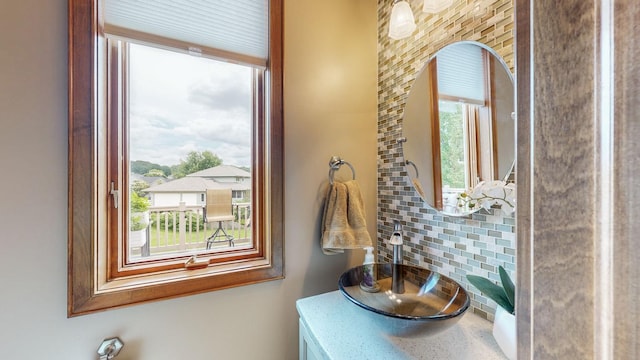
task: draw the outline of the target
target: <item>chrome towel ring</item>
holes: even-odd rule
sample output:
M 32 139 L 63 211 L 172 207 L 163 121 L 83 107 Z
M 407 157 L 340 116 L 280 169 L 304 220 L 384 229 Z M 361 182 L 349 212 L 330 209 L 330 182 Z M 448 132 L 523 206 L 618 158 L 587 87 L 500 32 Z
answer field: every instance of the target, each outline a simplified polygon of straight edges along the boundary
M 356 176 L 354 167 L 348 162 L 343 160 L 338 156 L 332 156 L 329 163 L 330 168 L 329 173 L 329 181 L 332 186 L 334 182 L 334 175 L 335 171 L 339 170 L 342 165 L 345 164 L 351 169 L 353 177 L 353 180 L 355 180 Z

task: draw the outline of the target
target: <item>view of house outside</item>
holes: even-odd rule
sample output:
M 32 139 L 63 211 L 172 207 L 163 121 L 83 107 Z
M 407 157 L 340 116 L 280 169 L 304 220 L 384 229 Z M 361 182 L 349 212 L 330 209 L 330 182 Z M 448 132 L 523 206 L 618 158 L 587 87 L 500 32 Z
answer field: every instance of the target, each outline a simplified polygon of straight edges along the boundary
M 252 67 L 223 62 L 203 57 L 130 43 L 129 48 L 128 97 L 130 211 L 129 228 L 129 247 L 132 258 L 179 252 L 191 252 L 247 243 L 251 241 L 250 221 L 252 98 Z M 206 214 L 207 204 L 213 201 L 206 196 L 209 189 L 228 190 L 231 194 L 229 208 L 233 215 L 231 220 L 206 222 L 213 210 Z M 226 235 L 207 241 L 220 227 Z

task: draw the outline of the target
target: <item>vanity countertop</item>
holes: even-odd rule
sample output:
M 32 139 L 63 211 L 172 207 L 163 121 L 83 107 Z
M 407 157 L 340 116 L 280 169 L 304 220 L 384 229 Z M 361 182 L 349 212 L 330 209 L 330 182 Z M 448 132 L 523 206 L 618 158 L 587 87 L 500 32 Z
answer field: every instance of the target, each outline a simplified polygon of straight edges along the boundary
M 381 333 L 365 312 L 349 301 L 338 291 L 331 292 L 298 300 L 296 306 L 301 320 L 307 328 L 310 340 L 321 353 L 322 358 L 329 359 L 445 359 L 502 360 L 506 359 L 492 336 L 492 323 L 478 316 L 468 312 L 452 327 L 436 335 L 418 338 L 400 338 Z

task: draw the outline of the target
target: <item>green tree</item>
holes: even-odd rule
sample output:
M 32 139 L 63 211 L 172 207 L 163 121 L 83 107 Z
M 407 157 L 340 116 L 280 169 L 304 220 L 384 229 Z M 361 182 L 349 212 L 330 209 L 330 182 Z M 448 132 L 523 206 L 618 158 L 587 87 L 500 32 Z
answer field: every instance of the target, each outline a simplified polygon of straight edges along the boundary
M 439 115 L 440 119 L 440 138 L 442 185 L 448 185 L 453 188 L 465 188 L 464 143 L 462 105 L 457 103 L 454 111 L 440 111 Z M 449 109 L 449 106 L 443 107 Z
M 149 177 L 166 177 L 166 175 L 163 170 L 153 168 L 155 169 L 150 169 L 146 174 L 145 172 L 144 176 Z
M 144 212 L 148 210 L 150 204 L 148 199 L 144 197 L 138 196 L 135 191 L 131 191 L 130 198 L 130 210 L 129 231 L 138 231 L 146 228 L 149 222 L 145 218 Z
M 139 180 L 134 180 L 131 184 L 131 188 L 132 192 L 136 194 L 139 197 L 144 197 L 145 195 L 143 190 L 149 187 L 149 186 L 146 182 Z
M 130 197 L 130 206 L 131 206 L 130 210 L 132 213 L 136 213 L 143 212 L 147 211 L 150 205 L 149 201 L 147 198 L 139 196 L 136 192 L 132 191 Z
M 171 175 L 171 169 L 169 166 L 165 166 L 149 162 L 147 161 L 137 160 L 135 161 L 131 161 L 130 165 L 131 169 L 131 172 L 142 175 L 146 174 L 153 169 L 157 169 L 163 172 L 163 176 L 167 177 L 167 176 Z
M 194 151 L 190 151 L 185 160 L 181 160 L 179 165 L 172 168 L 172 173 L 175 178 L 180 178 L 192 173 L 213 167 L 221 165 L 223 161 L 215 154 L 209 151 L 204 151 L 200 152 Z

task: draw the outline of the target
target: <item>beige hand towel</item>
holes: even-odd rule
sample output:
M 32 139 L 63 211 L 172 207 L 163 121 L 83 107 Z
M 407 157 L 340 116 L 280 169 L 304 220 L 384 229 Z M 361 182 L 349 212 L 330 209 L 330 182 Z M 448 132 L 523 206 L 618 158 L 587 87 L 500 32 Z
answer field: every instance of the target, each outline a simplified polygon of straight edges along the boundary
M 323 215 L 321 245 L 324 253 L 328 255 L 342 253 L 347 249 L 361 248 L 367 246 L 372 246 L 372 242 L 369 234 L 366 228 L 366 224 L 364 206 L 358 183 L 354 179 L 343 183 L 336 181 L 329 189 L 325 204 Z

